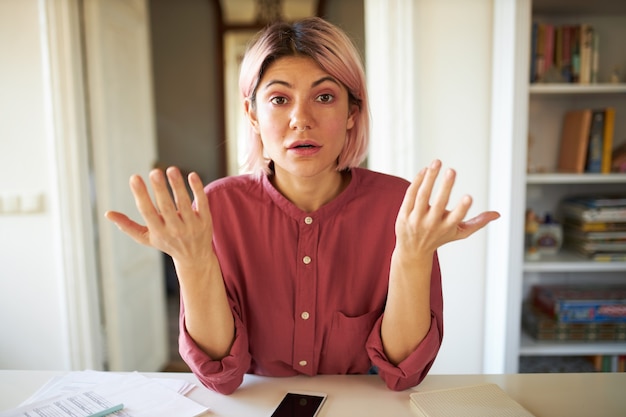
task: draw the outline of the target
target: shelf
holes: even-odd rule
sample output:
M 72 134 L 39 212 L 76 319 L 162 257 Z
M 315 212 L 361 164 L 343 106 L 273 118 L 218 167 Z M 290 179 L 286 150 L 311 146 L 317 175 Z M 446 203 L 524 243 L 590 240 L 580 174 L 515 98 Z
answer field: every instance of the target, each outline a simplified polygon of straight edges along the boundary
M 600 174 L 592 174 L 588 173 L 578 174 L 550 173 L 534 173 L 526 175 L 526 183 L 529 184 L 613 184 L 626 183 L 626 174 L 622 173 Z
M 538 83 L 529 85 L 529 90 L 530 94 L 542 95 L 559 94 L 557 95 L 570 94 L 613 94 L 626 93 L 626 83 L 614 84 L 584 84 L 558 83 L 552 84 L 546 83 L 544 84 Z
M 615 272 L 626 271 L 626 262 L 611 262 L 591 261 L 577 254 L 566 251 L 562 251 L 554 255 L 542 255 L 540 260 L 525 260 L 523 267 L 524 272 Z
M 537 341 L 523 331 L 521 335 L 519 354 L 523 356 L 558 356 L 613 355 L 622 355 L 626 354 L 626 342 L 622 341 L 608 341 L 602 342 L 590 341 L 586 342 L 568 341 Z

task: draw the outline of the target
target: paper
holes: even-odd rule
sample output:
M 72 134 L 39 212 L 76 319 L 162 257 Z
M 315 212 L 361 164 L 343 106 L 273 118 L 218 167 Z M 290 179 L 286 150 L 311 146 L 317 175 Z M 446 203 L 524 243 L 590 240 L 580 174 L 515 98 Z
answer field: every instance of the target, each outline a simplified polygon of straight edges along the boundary
M 411 408 L 417 416 L 426 417 L 535 417 L 531 413 L 510 397 L 497 384 L 482 384 L 472 386 L 411 393 L 410 398 Z
M 10 411 L 0 413 L 0 417 L 33 417 L 37 416 L 48 417 L 89 417 L 106 410 L 115 405 L 111 402 L 97 393 L 92 391 L 88 391 L 69 395 L 54 397 L 34 403 L 26 405 Z M 119 417 L 127 417 L 129 415 L 122 411 L 110 414 Z
M 0 417 L 64 417 L 68 416 L 85 417 L 91 414 L 75 414 L 58 406 L 54 414 L 50 410 L 35 412 L 34 410 L 45 405 L 54 405 L 55 401 L 72 397 L 83 397 L 87 392 L 91 396 L 97 395 L 103 404 L 113 405 L 123 403 L 125 409 L 110 415 L 117 417 L 194 417 L 206 412 L 207 408 L 193 401 L 181 394 L 189 392 L 195 386 L 184 381 L 172 382 L 165 378 L 152 379 L 137 373 L 130 373 L 126 374 L 94 371 L 84 371 L 80 372 L 71 372 L 61 377 L 53 378 L 22 404 L 20 408 L 0 413 Z

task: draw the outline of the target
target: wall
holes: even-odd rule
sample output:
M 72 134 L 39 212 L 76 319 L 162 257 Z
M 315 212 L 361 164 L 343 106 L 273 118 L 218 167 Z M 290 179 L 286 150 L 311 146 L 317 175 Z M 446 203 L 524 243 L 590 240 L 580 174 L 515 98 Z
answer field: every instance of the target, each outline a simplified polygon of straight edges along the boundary
M 416 23 L 418 41 L 416 47 L 420 64 L 415 94 L 418 99 L 420 114 L 418 119 L 419 159 L 417 166 L 422 166 L 438 156 L 446 166 L 457 169 L 457 180 L 450 204 L 457 204 L 462 194 L 470 194 L 475 201 L 468 217 L 496 207 L 487 207 L 488 196 L 491 77 L 491 43 L 492 9 L 491 0 L 449 0 L 445 1 L 421 0 Z M 486 263 L 486 231 L 482 230 L 465 241 L 448 244 L 440 250 L 443 278 L 445 317 L 445 334 L 443 348 L 432 372 L 440 373 L 482 373 Z
M 457 180 L 450 199 L 449 209 L 455 206 L 463 194 L 469 194 L 475 199 L 468 218 L 493 207 L 487 207 L 490 118 L 491 20 L 492 0 L 417 0 L 390 0 L 384 4 L 376 0 L 366 0 L 367 69 L 373 125 L 370 168 L 412 179 L 418 171 L 436 158 L 442 160 L 444 168 L 453 167 L 457 172 Z M 486 263 L 486 231 L 481 231 L 465 241 L 448 243 L 439 250 L 443 280 L 444 302 L 444 339 L 440 353 L 432 369 L 432 373 L 482 373 Z
M 48 103 L 47 69 L 45 59 L 45 34 L 40 24 L 41 2 L 34 0 L 2 0 L 0 4 L 0 49 L 2 53 L 2 63 L 0 67 L 0 171 L 0 191 L 3 203 L 16 196 L 42 198 L 43 207 L 32 214 L 0 212 L 0 357 L 0 369 L 65 369 L 69 366 L 68 355 L 68 339 L 65 326 L 64 290 L 60 265 L 61 261 L 60 232 L 56 226 L 54 196 L 55 185 L 52 164 L 54 149 L 49 130 L 50 109 Z

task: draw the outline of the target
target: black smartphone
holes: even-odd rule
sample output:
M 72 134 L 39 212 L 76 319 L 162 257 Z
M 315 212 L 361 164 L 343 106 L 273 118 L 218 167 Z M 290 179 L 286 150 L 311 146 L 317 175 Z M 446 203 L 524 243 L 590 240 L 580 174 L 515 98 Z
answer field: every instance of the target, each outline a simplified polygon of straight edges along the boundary
M 271 417 L 316 417 L 327 396 L 325 393 L 313 392 L 288 392 L 275 410 Z

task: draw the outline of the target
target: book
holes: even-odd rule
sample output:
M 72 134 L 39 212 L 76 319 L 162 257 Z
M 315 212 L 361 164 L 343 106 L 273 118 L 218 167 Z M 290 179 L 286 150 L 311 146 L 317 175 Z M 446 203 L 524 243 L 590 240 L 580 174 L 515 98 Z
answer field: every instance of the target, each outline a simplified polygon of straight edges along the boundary
M 582 196 L 578 197 L 570 197 L 562 200 L 559 205 L 559 210 L 561 217 L 567 220 L 572 219 L 580 222 L 597 223 L 605 222 L 610 223 L 622 223 L 626 222 L 626 204 L 622 204 L 623 196 L 617 196 L 610 198 L 587 196 Z
M 626 206 L 626 194 L 590 194 L 588 195 L 581 195 L 571 196 L 564 199 L 565 202 L 573 202 L 591 208 L 600 208 L 621 207 Z
M 603 142 L 603 146 L 601 168 L 601 173 L 610 173 L 611 171 L 612 160 L 613 140 L 615 117 L 615 109 L 611 107 L 605 108 L 604 123 Z
M 598 77 L 599 67 L 599 36 L 598 32 L 594 30 L 593 34 L 592 43 L 592 54 L 590 76 L 590 83 L 598 83 L 599 79 Z
M 618 232 L 622 231 L 626 231 L 626 222 L 621 223 L 619 222 L 584 222 L 579 219 L 567 218 L 564 222 L 564 228 L 578 231 L 583 232 L 597 232 L 614 231 Z
M 626 262 L 626 252 L 597 252 L 587 255 L 591 260 L 599 262 Z
M 580 78 L 580 25 L 571 26 L 571 82 L 578 83 Z
M 545 41 L 546 25 L 542 23 L 538 23 L 537 26 L 536 41 L 536 45 L 534 65 L 533 72 L 534 70 L 534 79 L 536 82 L 542 80 L 544 71 L 544 65 Z
M 593 46 L 594 30 L 591 25 L 583 23 L 580 27 L 580 67 L 579 84 L 589 84 L 591 81 L 591 76 L 593 56 Z
M 535 70 L 536 66 L 537 52 L 538 28 L 538 23 L 533 21 L 531 28 L 531 40 L 530 63 L 530 83 L 533 83 L 537 81 L 537 75 Z
M 550 24 L 545 24 L 544 43 L 544 52 L 543 69 L 542 74 L 546 74 L 552 68 L 554 64 L 555 42 L 555 29 L 554 25 Z
M 580 110 L 570 110 L 565 114 L 562 125 L 561 137 L 557 170 L 561 172 L 576 173 L 583 173 L 585 168 L 586 158 L 589 141 L 589 135 L 592 117 L 592 109 L 582 109 Z
M 592 116 L 592 120 L 589 132 L 589 140 L 585 172 L 592 173 L 600 173 L 602 168 L 602 160 L 604 152 L 603 148 L 604 124 L 605 113 L 603 109 L 593 110 Z
M 561 322 L 552 315 L 546 313 L 534 305 L 531 300 L 523 304 L 522 309 L 522 327 L 525 333 L 537 340 L 546 341 L 626 341 L 626 322 L 619 323 L 611 322 L 601 322 L 579 323 Z
M 626 323 L 626 285 L 603 286 L 597 285 L 590 285 L 577 287 L 565 285 L 534 285 L 531 291 L 531 299 L 533 304 L 548 315 L 553 317 L 560 322 L 567 323 Z
M 511 397 L 496 384 L 489 383 L 428 391 L 420 391 L 409 394 L 410 400 L 410 406 L 414 414 L 419 417 L 534 417 L 534 415 Z

